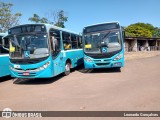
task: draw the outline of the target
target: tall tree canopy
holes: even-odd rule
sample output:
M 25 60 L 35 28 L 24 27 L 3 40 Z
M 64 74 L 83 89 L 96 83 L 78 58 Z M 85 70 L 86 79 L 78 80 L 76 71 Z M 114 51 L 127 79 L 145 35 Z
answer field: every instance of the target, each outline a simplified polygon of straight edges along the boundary
M 155 28 L 152 24 L 146 23 L 137 23 L 133 24 L 139 26 L 148 30 L 153 34 Z
M 153 37 L 160 38 L 160 28 L 156 27 L 153 33 Z
M 125 30 L 126 32 L 126 36 L 133 37 L 152 37 L 152 33 L 147 29 L 137 25 L 132 25 L 128 26 Z
M 137 23 L 129 25 L 126 29 L 125 27 L 126 35 L 126 36 L 135 37 L 160 37 L 160 29 L 156 27 L 155 28 L 152 24 L 146 23 Z
M 21 13 L 17 13 L 13 14 L 11 10 L 11 9 L 13 5 L 14 4 L 8 3 L 0 2 L 0 32 L 6 32 L 8 29 L 9 28 L 19 24 L 19 20 L 22 15 Z
M 60 27 L 65 28 L 64 23 L 65 21 L 66 23 L 68 19 L 69 18 L 64 15 L 64 11 L 62 10 L 61 10 L 57 12 L 57 19 L 55 19 L 55 24 L 53 25 Z
M 54 24 L 56 26 L 60 27 L 65 28 L 65 27 L 64 23 L 67 22 L 68 18 L 69 17 L 66 17 L 63 10 L 58 10 L 60 11 L 52 12 L 50 16 L 52 17 L 50 18 L 48 18 L 48 19 L 44 17 L 41 18 L 39 15 L 35 14 L 34 13 L 32 18 L 31 16 L 28 20 L 35 23 L 45 23 Z M 50 19 L 52 20 L 47 20 Z
M 47 18 L 41 17 L 43 18 L 38 17 L 40 16 L 36 14 L 33 14 L 33 17 L 31 17 L 27 20 L 37 23 L 48 23 L 48 22 Z

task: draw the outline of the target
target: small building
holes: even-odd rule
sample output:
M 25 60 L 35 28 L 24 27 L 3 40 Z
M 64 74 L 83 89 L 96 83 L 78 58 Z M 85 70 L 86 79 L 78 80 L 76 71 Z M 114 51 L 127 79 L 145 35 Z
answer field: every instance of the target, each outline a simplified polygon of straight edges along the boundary
M 135 52 L 140 51 L 155 51 L 160 50 L 160 38 L 153 38 L 137 37 L 125 37 L 124 43 L 125 51 L 127 52 L 131 52 L 131 51 Z

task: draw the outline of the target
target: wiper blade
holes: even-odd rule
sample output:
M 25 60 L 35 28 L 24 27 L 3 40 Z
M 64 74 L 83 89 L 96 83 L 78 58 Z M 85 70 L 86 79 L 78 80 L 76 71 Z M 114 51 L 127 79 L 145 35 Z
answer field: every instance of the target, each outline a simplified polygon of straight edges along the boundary
M 106 33 L 102 39 L 103 41 L 104 39 L 105 38 L 109 35 L 111 31 L 107 32 L 109 33 Z
M 14 41 L 12 40 L 13 43 L 19 47 L 21 47 L 18 42 L 17 37 L 16 39 L 16 35 L 14 35 Z
M 16 39 L 16 35 L 9 35 L 8 35 L 4 37 L 9 38 L 10 41 L 19 47 L 21 47 L 18 42 L 17 37 Z M 13 39 L 9 37 L 12 37 L 13 36 Z
M 110 32 L 106 33 L 102 39 L 102 41 L 100 47 L 108 47 L 108 42 L 104 41 L 105 38 L 109 36 L 107 35 L 109 35 L 111 31 L 108 31 Z

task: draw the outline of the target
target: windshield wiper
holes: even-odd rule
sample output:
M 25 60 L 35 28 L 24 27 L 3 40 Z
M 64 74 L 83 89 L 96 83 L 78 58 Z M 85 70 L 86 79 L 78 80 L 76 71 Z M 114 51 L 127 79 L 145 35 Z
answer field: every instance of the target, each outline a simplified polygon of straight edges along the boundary
M 111 31 L 107 32 L 109 33 L 106 33 L 102 39 L 102 41 L 100 47 L 108 47 L 108 42 L 103 40 L 107 37 L 109 36 L 107 35 L 109 35 Z
M 18 42 L 17 37 L 16 39 L 16 35 L 13 35 L 13 39 L 10 38 L 11 42 L 18 46 L 19 47 L 21 47 Z M 9 37 L 9 36 L 8 35 L 8 37 Z
M 108 31 L 110 32 L 106 33 L 102 39 L 103 40 L 109 35 L 111 31 Z

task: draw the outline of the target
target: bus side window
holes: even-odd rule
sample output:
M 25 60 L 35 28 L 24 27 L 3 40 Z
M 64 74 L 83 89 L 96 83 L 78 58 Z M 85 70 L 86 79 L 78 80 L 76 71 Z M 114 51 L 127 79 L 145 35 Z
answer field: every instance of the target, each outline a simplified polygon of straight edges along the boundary
M 0 46 L 2 46 L 2 37 L 0 35 Z
M 4 38 L 4 40 L 1 38 L 0 52 L 1 54 L 5 54 L 9 53 L 9 39 L 8 38 Z
M 73 34 L 71 34 L 72 47 L 72 49 L 77 49 L 78 48 L 78 44 L 76 43 L 78 43 L 77 36 Z
M 4 47 L 8 49 L 9 49 L 9 39 L 8 38 L 4 38 Z
M 71 47 L 71 37 L 69 33 L 65 32 L 63 32 L 62 36 L 63 40 L 64 50 L 68 50 L 71 49 L 72 45 Z
M 82 48 L 82 37 L 80 35 L 78 38 L 78 48 Z
M 2 52 L 2 37 L 0 35 L 0 55 Z

